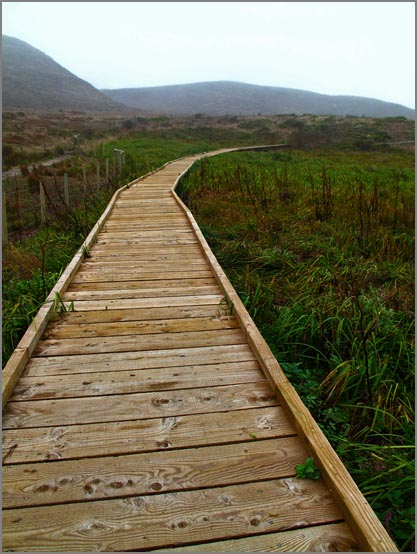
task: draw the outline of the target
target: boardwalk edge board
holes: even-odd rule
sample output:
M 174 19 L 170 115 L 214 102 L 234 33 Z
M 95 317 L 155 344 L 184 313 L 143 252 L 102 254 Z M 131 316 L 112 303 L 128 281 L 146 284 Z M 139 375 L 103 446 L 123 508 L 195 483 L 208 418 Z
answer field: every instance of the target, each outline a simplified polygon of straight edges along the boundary
M 287 147 L 282 144 L 219 149 L 215 151 L 186 156 L 168 162 L 153 171 L 132 181 L 115 192 L 105 210 L 76 254 L 63 273 L 50 293 L 7 363 L 3 371 L 2 404 L 5 407 L 19 379 L 30 360 L 50 320 L 63 302 L 63 296 L 75 277 L 87 251 L 94 245 L 116 203 L 120 193 L 171 164 L 183 160 L 187 166 L 183 171 L 178 170 L 171 176 L 175 181 L 170 192 L 190 223 L 196 239 L 196 246 L 201 250 L 237 321 L 273 392 L 308 451 L 313 454 L 317 465 L 328 488 L 338 502 L 346 520 L 359 544 L 365 551 L 388 552 L 397 552 L 398 549 L 377 517 L 319 427 L 286 377 L 282 369 L 269 348 L 225 274 L 210 248 L 190 210 L 179 198 L 175 190 L 182 177 L 189 171 L 196 160 L 225 153 L 255 150 L 264 151 Z

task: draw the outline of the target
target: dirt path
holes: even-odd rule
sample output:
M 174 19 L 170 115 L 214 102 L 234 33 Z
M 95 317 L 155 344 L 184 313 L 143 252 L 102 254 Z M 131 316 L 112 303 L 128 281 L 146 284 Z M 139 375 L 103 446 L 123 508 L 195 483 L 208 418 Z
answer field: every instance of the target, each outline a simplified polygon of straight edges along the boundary
M 36 164 L 32 164 L 27 167 L 31 172 L 35 165 L 50 166 L 60 162 L 71 157 L 71 155 L 64 155 L 59 157 L 44 161 L 42 161 Z M 10 177 L 19 176 L 21 175 L 21 171 L 19 167 L 15 167 L 2 172 L 2 179 Z

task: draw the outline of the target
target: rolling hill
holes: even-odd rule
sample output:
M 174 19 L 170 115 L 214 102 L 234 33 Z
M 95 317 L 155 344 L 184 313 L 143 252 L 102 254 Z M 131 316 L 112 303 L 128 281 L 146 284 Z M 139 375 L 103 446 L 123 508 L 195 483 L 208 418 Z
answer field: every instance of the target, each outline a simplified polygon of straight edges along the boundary
M 142 88 L 104 89 L 100 91 L 62 67 L 47 55 L 20 39 L 2 35 L 2 46 L 3 109 L 18 108 L 53 110 L 76 110 L 96 112 L 122 111 L 132 109 L 144 112 L 186 115 L 201 113 L 212 115 L 246 115 L 259 114 L 264 115 L 287 114 L 344 115 L 376 117 L 402 116 L 415 120 L 415 110 L 400 105 L 369 98 L 353 96 L 333 96 L 295 89 L 248 84 L 230 81 L 207 82 Z
M 22 40 L 13 37 L 2 35 L 2 96 L 3 108 L 17 108 L 77 110 L 101 112 L 102 111 L 119 111 L 123 108 L 101 92 L 85 81 L 80 79 L 57 63 L 47 55 Z
M 403 116 L 411 119 L 415 119 L 415 110 L 400 105 L 369 98 L 353 96 L 332 96 L 295 89 L 255 85 L 229 81 L 219 81 L 167 86 L 118 89 L 113 90 L 107 89 L 101 91 L 111 99 L 131 107 L 161 113 L 186 114 L 204 113 L 210 115 L 250 115 L 254 114 L 269 115 L 294 113 L 299 114 L 307 113 L 317 115 L 347 115 L 375 117 Z

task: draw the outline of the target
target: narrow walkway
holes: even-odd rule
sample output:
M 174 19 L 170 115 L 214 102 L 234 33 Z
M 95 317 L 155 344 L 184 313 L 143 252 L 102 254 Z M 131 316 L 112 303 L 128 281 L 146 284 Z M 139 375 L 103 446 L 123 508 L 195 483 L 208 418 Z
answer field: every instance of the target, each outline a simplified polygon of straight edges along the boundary
M 74 311 L 56 314 L 29 349 L 22 344 L 16 355 L 23 371 L 9 398 L 3 414 L 3 550 L 26 551 L 140 551 L 168 549 L 182 551 L 341 551 L 364 550 L 391 551 L 396 549 L 279 368 L 205 243 L 192 217 L 171 191 L 178 177 L 198 156 L 176 161 L 123 190 L 80 266 L 72 270 L 63 298 L 68 307 L 73 301 Z M 324 478 L 316 481 L 295 478 L 295 466 L 314 454 Z

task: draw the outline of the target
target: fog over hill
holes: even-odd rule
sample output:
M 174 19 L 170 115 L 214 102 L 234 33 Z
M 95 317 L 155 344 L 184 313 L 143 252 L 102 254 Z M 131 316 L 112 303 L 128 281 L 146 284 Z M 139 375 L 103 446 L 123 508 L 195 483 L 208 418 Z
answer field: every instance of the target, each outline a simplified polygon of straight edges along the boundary
M 75 110 L 96 112 L 134 109 L 147 112 L 186 115 L 201 113 L 212 115 L 246 115 L 259 114 L 264 115 L 287 114 L 342 115 L 376 117 L 402 116 L 415 120 L 415 110 L 400 105 L 369 98 L 353 96 L 332 96 L 296 89 L 248 84 L 230 81 L 209 82 L 141 88 L 107 89 L 100 91 L 65 69 L 44 53 L 19 39 L 2 35 L 2 50 L 3 108 L 26 108 L 56 110 Z
M 39 50 L 19 39 L 2 35 L 2 94 L 3 108 L 20 108 L 78 110 L 102 112 L 100 111 L 117 111 L 121 108 L 107 96 L 85 81 L 80 79 L 57 63 L 51 58 Z
M 248 115 L 257 114 L 268 115 L 292 113 L 299 114 L 305 113 L 319 115 L 349 115 L 375 117 L 404 116 L 411 119 L 415 119 L 415 111 L 404 106 L 375 99 L 353 96 L 333 96 L 295 89 L 248 84 L 230 81 L 220 81 L 141 88 L 109 89 L 102 89 L 109 98 L 132 107 L 161 113 L 184 114 L 204 113 L 214 115 Z

